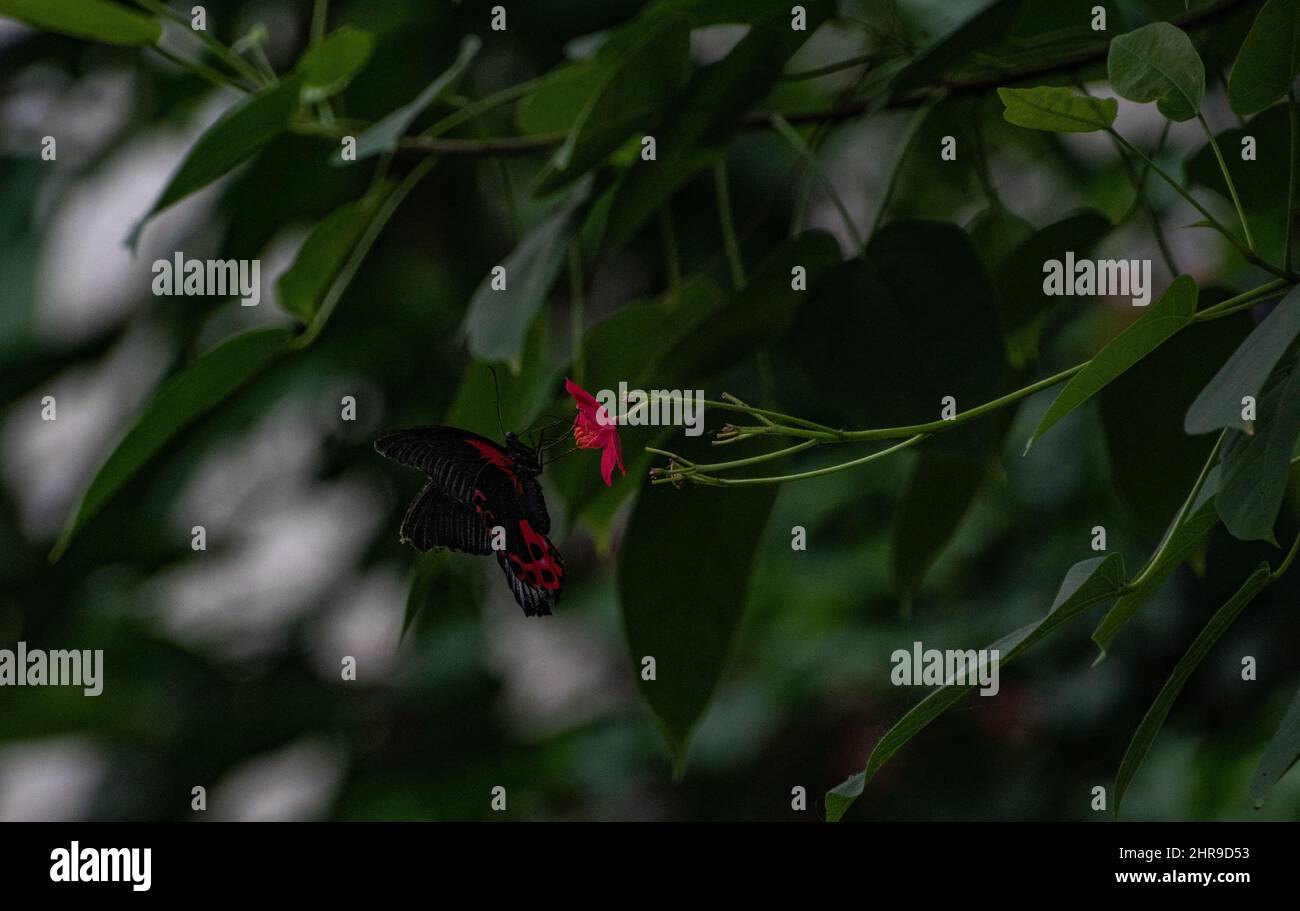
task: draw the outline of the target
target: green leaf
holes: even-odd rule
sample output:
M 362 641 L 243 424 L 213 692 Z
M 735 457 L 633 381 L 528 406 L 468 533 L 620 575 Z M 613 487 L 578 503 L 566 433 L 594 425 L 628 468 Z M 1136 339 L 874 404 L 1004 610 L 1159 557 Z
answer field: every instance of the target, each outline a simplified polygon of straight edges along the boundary
M 691 332 L 678 334 L 673 345 L 664 353 L 656 371 L 656 382 L 678 388 L 700 383 L 729 369 L 786 333 L 795 319 L 802 303 L 818 287 L 820 278 L 840 262 L 840 250 L 835 240 L 825 232 L 811 231 L 784 242 L 771 251 L 750 277 L 746 285 L 729 299 L 726 304 L 692 327 Z M 793 289 L 793 270 L 799 266 L 805 270 L 808 292 Z
M 1300 70 L 1300 0 L 1269 0 L 1260 11 L 1244 41 L 1233 65 L 1228 85 L 1228 97 L 1234 112 L 1243 116 L 1259 112 L 1289 92 Z
M 1034 442 L 1063 417 L 1096 394 L 1108 384 L 1148 355 L 1173 335 L 1191 323 L 1197 305 L 1198 287 L 1190 276 L 1180 275 L 1150 309 L 1093 357 L 1085 368 L 1075 375 L 1060 392 L 1040 421 L 1025 447 L 1027 453 Z
M 350 26 L 344 26 L 327 36 L 303 56 L 296 69 L 301 78 L 301 100 L 306 103 L 318 102 L 342 92 L 369 60 L 374 46 L 374 38 L 370 33 Z
M 534 317 L 542 306 L 566 259 L 572 224 L 572 207 L 566 206 L 551 215 L 532 229 L 504 261 L 506 287 L 499 291 L 492 287 L 494 278 L 491 272 L 482 281 L 469 302 L 463 326 L 470 352 L 478 359 L 487 362 L 507 362 L 517 369 L 526 333 Z
M 931 567 L 958 529 L 988 472 L 986 460 L 966 458 L 949 453 L 925 451 L 920 453 L 911 471 L 906 489 L 899 503 L 892 535 L 892 581 L 905 615 L 910 614 L 910 605 Z
M 516 124 L 522 134 L 545 135 L 567 133 L 597 90 L 605 73 L 605 65 L 593 58 L 567 64 L 552 71 L 543 78 L 540 85 L 519 104 L 516 114 Z
M 1062 60 L 1096 57 L 1104 49 L 1109 33 L 1091 30 L 1091 15 L 1077 4 L 1066 2 L 1026 2 L 1022 0 L 999 0 L 982 4 L 942 4 L 931 9 L 937 13 L 941 9 L 949 20 L 965 9 L 982 6 L 980 11 L 961 22 L 912 61 L 895 79 L 891 87 L 891 97 L 920 94 L 934 85 L 956 85 L 976 79 L 991 80 L 1002 74 L 1008 79 L 1029 72 L 1055 71 Z M 1127 28 L 1123 5 L 1113 0 L 1095 4 L 1106 8 L 1108 29 L 1121 32 Z
M 709 703 L 735 647 L 745 612 L 754 557 L 778 490 L 775 484 L 734 489 L 698 488 L 686 494 L 667 488 L 644 488 L 627 527 L 618 574 L 618 588 L 630 658 L 640 691 L 659 722 L 672 754 L 676 777 L 684 772 L 691 736 Z M 642 658 L 654 657 L 657 672 L 653 680 L 642 679 Z M 708 459 L 710 447 L 702 444 L 700 458 Z M 697 450 L 688 446 L 687 458 Z
M 639 19 L 649 20 L 653 17 L 665 16 L 684 17 L 693 30 L 721 24 L 752 24 L 782 14 L 789 20 L 791 5 L 783 0 L 655 0 L 646 9 Z
M 1185 121 L 1198 116 L 1205 87 L 1204 64 L 1189 37 L 1178 27 L 1166 22 L 1155 22 L 1112 39 L 1108 60 L 1109 77 L 1115 91 L 1128 100 L 1143 103 L 1155 101 L 1160 112 L 1171 121 Z
M 1265 562 L 1257 568 L 1241 587 L 1211 618 L 1179 661 L 1139 725 L 1126 750 L 1116 776 L 1114 799 L 1114 812 L 1118 819 L 1122 799 L 1153 743 L 1188 678 L 1239 614 L 1267 585 L 1271 578 L 1269 565 Z
M 1006 370 L 994 294 L 974 246 L 960 228 L 941 222 L 897 221 L 878 231 L 860 257 L 833 268 L 815 284 L 789 335 L 792 355 L 831 414 L 822 417 L 854 426 L 886 427 L 923 423 L 939 419 L 945 395 L 956 397 L 958 411 L 995 399 L 1004 387 Z M 972 454 L 971 439 L 954 442 L 943 433 L 927 445 Z M 992 447 L 992 433 L 988 424 L 972 425 L 975 434 L 985 435 L 984 448 Z
M 565 142 L 556 152 L 539 178 L 534 192 L 540 195 L 548 194 L 580 177 L 633 136 L 649 133 L 660 115 L 681 86 L 689 58 L 689 31 L 687 19 L 663 15 L 611 38 L 595 57 L 598 81 L 573 121 Z
M 1092 637 L 1099 650 L 1094 666 L 1104 660 L 1108 651 L 1116 636 L 1132 618 L 1163 586 L 1168 577 L 1196 550 L 1218 521 L 1213 497 L 1218 488 L 1219 468 L 1212 469 L 1191 508 L 1185 521 L 1179 526 L 1176 518 L 1170 525 L 1164 537 L 1172 539 L 1168 547 L 1157 548 L 1160 557 L 1141 581 L 1131 590 L 1122 595 L 1094 631 Z
M 1276 543 L 1273 528 L 1286 493 L 1291 458 L 1300 429 L 1300 364 L 1293 361 L 1274 371 L 1259 402 L 1253 434 L 1229 431 L 1223 449 L 1219 489 L 1216 500 L 1216 508 L 1229 532 L 1239 540 L 1263 540 Z
M 1016 369 L 1024 368 L 1037 359 L 1039 338 L 1044 318 L 1052 307 L 1060 305 L 1062 298 L 1045 295 L 1043 287 L 1043 263 L 1052 259 L 1064 262 L 1067 251 L 1072 251 L 1076 257 L 1084 257 L 1113 229 L 1110 220 L 1100 212 L 1085 209 L 1044 227 L 1007 254 L 1003 265 L 995 274 L 999 317 L 1007 360 Z
M 291 333 L 279 327 L 251 331 L 230 339 L 197 359 L 161 388 L 95 475 L 51 554 L 51 559 L 57 559 L 66 549 L 76 534 L 167 444 L 191 424 L 226 400 L 286 352 Z
M 999 669 L 1003 668 L 1057 628 L 1081 615 L 1094 606 L 1114 597 L 1124 584 L 1124 563 L 1121 554 L 1111 554 L 1076 563 L 1067 573 L 1047 615 L 1039 621 L 1021 628 L 991 644 L 988 651 L 999 651 Z M 827 794 L 825 800 L 827 821 L 838 821 L 861 794 L 865 786 L 891 757 L 936 718 L 975 689 L 978 685 L 946 684 L 936 689 L 914 707 L 882 737 L 871 753 L 864 771 L 849 778 Z
M 158 199 L 132 230 L 127 242 L 134 247 L 144 226 L 154 215 L 218 179 L 251 157 L 286 129 L 291 116 L 297 108 L 299 83 L 296 77 L 289 77 L 241 101 L 204 133 L 190 150 Z
M 1005 106 L 1004 119 L 1013 124 L 1032 129 L 1056 132 L 1089 132 L 1111 128 L 1117 114 L 1118 104 L 1114 98 L 1099 99 L 1080 95 L 1064 87 L 1041 86 L 1027 89 L 998 88 L 998 94 Z
M 1188 410 L 1183 425 L 1188 434 L 1200 434 L 1228 428 L 1246 431 L 1250 429 L 1247 422 L 1242 418 L 1243 398 L 1248 395 L 1260 399 L 1266 381 L 1286 351 L 1300 334 L 1300 287 L 1296 287 L 1287 295 L 1238 348 L 1201 392 Z
M 1260 760 L 1250 786 L 1250 794 L 1257 807 L 1261 805 L 1268 792 L 1300 759 L 1300 689 L 1290 705 Z
M 1225 318 L 1191 324 L 1102 389 L 1098 398 L 1113 487 L 1136 517 L 1144 537 L 1155 542 L 1163 536 L 1171 517 L 1180 509 L 1216 443 L 1214 436 L 1190 436 L 1183 431 L 1183 417 L 1194 398 L 1255 325 L 1248 313 L 1241 312 Z M 1200 294 L 1202 308 L 1225 300 L 1228 295 L 1216 288 L 1206 288 Z
M 37 28 L 85 39 L 116 45 L 143 46 L 156 44 L 162 35 L 162 25 L 151 16 L 104 0 L 0 0 L 0 15 L 19 20 Z
M 482 43 L 480 38 L 471 34 L 463 39 L 457 57 L 451 66 L 436 78 L 411 102 L 393 111 L 357 136 L 356 151 L 357 162 L 374 155 L 395 150 L 400 140 L 417 117 L 431 106 L 444 100 L 458 87 L 468 68 L 477 55 Z
M 989 275 L 997 277 L 1013 253 L 1034 235 L 1035 229 L 1031 223 L 1000 206 L 985 208 L 967 224 L 966 230 L 979 253 Z
M 742 116 L 766 96 L 788 61 L 829 15 L 829 3 L 816 0 L 807 4 L 807 31 L 795 31 L 788 26 L 789 8 L 776 8 L 764 18 L 757 20 L 727 57 L 698 72 L 687 90 L 685 98 L 658 136 L 658 161 L 638 161 L 611 190 L 610 206 L 599 210 L 606 219 L 600 244 L 611 249 L 621 248 L 681 188 L 725 152 L 727 140 Z
M 345 204 L 317 224 L 304 241 L 292 265 L 276 282 L 281 308 L 306 324 L 313 320 L 331 285 L 361 238 L 374 215 L 374 195 Z

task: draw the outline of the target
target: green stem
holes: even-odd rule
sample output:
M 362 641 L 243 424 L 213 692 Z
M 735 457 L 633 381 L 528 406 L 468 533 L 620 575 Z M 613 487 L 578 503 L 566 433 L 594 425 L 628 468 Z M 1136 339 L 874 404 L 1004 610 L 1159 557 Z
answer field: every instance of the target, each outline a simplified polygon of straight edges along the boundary
M 708 486 L 750 486 L 778 484 L 788 481 L 804 480 L 819 477 L 862 466 L 877 461 L 922 442 L 929 435 L 919 434 L 887 448 L 850 461 L 808 471 L 778 476 L 751 478 L 719 478 L 708 475 L 699 475 L 685 474 L 678 478 L 668 477 L 656 479 L 655 483 L 669 483 L 675 480 L 685 479 Z
M 866 53 L 838 62 L 807 70 L 783 74 L 779 77 L 779 81 L 797 81 L 818 78 L 872 63 L 879 55 L 874 53 Z
M 669 301 L 675 306 L 682 279 L 680 256 L 675 230 L 669 205 L 665 203 L 659 210 L 659 222 L 665 269 L 669 293 Z
M 1087 366 L 1089 362 L 1084 362 L 966 411 L 958 413 L 951 419 L 944 419 L 915 425 L 856 431 L 845 431 L 841 435 L 844 439 L 855 441 L 885 439 L 939 432 L 964 423 L 1001 408 L 1069 379 Z
M 1198 312 L 1193 317 L 1193 321 L 1206 321 L 1224 317 L 1256 305 L 1263 299 L 1274 295 L 1291 286 L 1290 282 L 1284 279 L 1277 279 Z
M 1281 565 L 1271 573 L 1270 579 L 1275 580 L 1283 575 L 1288 571 L 1295 560 L 1300 549 L 1300 535 L 1297 535 L 1290 549 Z
M 1293 89 L 1288 92 L 1287 104 L 1290 142 L 1288 190 L 1283 259 L 1283 269 L 1290 272 L 1292 259 L 1292 237 L 1294 214 L 1297 169 L 1296 164 L 1296 155 L 1300 151 L 1297 147 L 1297 117 L 1295 95 Z
M 1178 533 L 1189 517 L 1214 465 L 1227 431 L 1225 430 L 1218 437 L 1196 481 L 1190 491 L 1175 520 L 1140 574 L 1124 587 L 1127 592 L 1139 589 L 1159 564 Z
M 829 176 L 812 150 L 804 141 L 797 131 L 779 114 L 773 114 L 770 118 L 775 129 L 795 150 L 822 184 L 827 195 L 836 209 L 851 239 L 855 250 L 861 250 L 864 246 L 864 242 L 843 200 Z
M 236 73 L 247 79 L 255 86 L 263 85 L 263 79 L 255 68 L 207 31 L 195 31 L 192 27 L 191 21 L 158 0 L 134 0 L 138 5 L 163 18 L 168 19 L 181 26 L 183 30 L 196 38 Z
M 1261 258 L 1252 250 L 1246 248 L 1236 236 L 1211 215 L 1205 207 L 1163 169 L 1111 127 L 1108 132 L 1118 140 L 1125 149 L 1143 161 L 1163 180 L 1204 217 L 1208 223 L 1220 231 L 1247 261 L 1275 275 L 1286 278 L 1293 277 L 1289 271 L 1283 270 Z
M 329 0 L 315 0 L 310 28 L 310 46 L 314 47 L 322 41 L 324 36 L 328 17 L 328 10 Z
M 248 92 L 249 88 L 234 78 L 199 61 L 185 58 L 166 49 L 159 45 L 154 45 L 148 49 L 170 62 L 199 76 L 218 88 L 232 88 L 242 92 Z
M 399 185 L 390 191 L 380 206 L 340 272 L 333 281 L 315 316 L 305 332 L 295 342 L 297 347 L 304 348 L 312 344 L 324 327 L 378 237 L 401 203 L 415 187 L 432 169 L 438 160 L 431 156 L 419 162 Z
M 725 160 L 719 160 L 713 168 L 717 210 L 726 254 L 730 269 L 733 287 L 738 290 L 745 285 L 745 274 L 738 243 L 731 209 L 727 176 L 727 168 Z
M 892 166 L 881 202 L 874 216 L 868 236 L 873 236 L 882 224 L 893 199 L 899 179 L 900 172 L 909 147 L 920 127 L 934 106 L 944 97 L 939 93 L 932 97 L 918 108 L 909 122 L 904 134 L 897 144 L 898 152 Z
M 1203 115 L 1198 113 L 1198 119 L 1201 124 L 1216 158 L 1240 220 L 1246 240 L 1247 247 L 1253 252 L 1255 248 L 1248 222 L 1232 177 L 1213 133 Z

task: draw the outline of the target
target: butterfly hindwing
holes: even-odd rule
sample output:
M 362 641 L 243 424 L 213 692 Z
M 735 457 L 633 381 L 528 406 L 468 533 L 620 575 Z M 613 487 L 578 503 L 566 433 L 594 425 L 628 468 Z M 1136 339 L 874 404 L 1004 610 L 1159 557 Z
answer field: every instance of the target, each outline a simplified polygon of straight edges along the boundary
M 546 535 L 537 529 L 527 515 L 517 514 L 510 517 L 506 530 L 506 550 L 497 553 L 497 559 L 516 599 L 527 616 L 550 615 L 550 607 L 560 599 L 565 577 L 565 566 L 558 550 Z
M 445 497 L 434 483 L 430 482 L 411 505 L 402 522 L 399 538 L 422 552 L 437 547 L 446 547 L 469 554 L 484 555 L 492 553 L 490 529 L 483 516 L 470 506 Z

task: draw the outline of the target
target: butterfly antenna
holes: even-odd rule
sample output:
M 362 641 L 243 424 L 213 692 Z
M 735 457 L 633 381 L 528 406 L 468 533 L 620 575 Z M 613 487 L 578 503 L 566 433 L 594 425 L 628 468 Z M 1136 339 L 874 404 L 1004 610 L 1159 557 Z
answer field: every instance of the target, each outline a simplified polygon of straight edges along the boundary
M 494 366 L 489 365 L 488 368 L 491 373 L 493 379 L 496 405 L 496 412 L 498 419 L 499 428 L 504 439 L 506 433 L 502 417 L 498 376 Z
M 559 455 L 544 461 L 543 465 L 548 465 L 577 451 L 582 447 L 574 446 L 574 447 Z

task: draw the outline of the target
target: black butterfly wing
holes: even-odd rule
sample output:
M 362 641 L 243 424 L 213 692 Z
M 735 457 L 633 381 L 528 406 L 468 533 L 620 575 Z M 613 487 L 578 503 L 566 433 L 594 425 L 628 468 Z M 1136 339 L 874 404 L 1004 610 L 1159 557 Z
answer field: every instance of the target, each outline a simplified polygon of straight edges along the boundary
M 431 480 L 408 510 L 402 525 L 401 539 L 422 550 L 441 546 L 472 554 L 491 554 L 494 528 L 504 529 L 505 549 L 494 551 L 514 597 L 527 616 L 548 615 L 561 594 L 565 564 L 549 537 L 550 521 L 541 487 L 533 475 L 520 472 L 505 449 L 487 438 L 454 427 L 423 427 L 397 431 L 380 438 L 375 445 L 380 454 L 426 473 Z
M 480 489 L 480 476 L 489 469 L 515 479 L 517 475 L 507 452 L 495 442 L 472 432 L 457 428 L 436 426 L 404 429 L 384 435 L 376 441 L 375 448 L 381 455 L 422 471 L 430 478 L 431 486 L 446 499 L 473 506 L 475 489 Z
M 546 518 L 546 510 L 540 487 L 532 478 L 526 484 L 536 488 L 514 502 L 518 507 L 502 518 L 506 533 L 506 549 L 497 553 L 497 559 L 517 602 L 528 616 L 550 615 L 552 606 L 560 599 L 565 578 L 565 565 L 558 550 L 537 523 L 536 509 L 540 508 L 541 517 Z
M 437 547 L 446 547 L 469 554 L 484 555 L 492 553 L 490 529 L 483 515 L 472 507 L 446 497 L 434 483 L 430 482 L 407 510 L 401 526 L 400 540 L 413 546 L 422 552 Z

